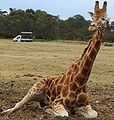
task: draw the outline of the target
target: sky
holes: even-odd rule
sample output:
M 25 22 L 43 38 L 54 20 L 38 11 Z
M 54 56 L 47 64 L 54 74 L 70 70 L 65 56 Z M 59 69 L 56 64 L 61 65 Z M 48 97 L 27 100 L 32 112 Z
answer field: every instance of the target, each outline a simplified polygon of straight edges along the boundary
M 8 12 L 9 8 L 23 9 L 24 10 L 30 8 L 34 9 L 35 10 L 39 9 L 53 15 L 59 15 L 61 19 L 66 19 L 73 16 L 77 14 L 79 14 L 83 16 L 84 16 L 84 18 L 88 20 L 91 19 L 88 14 L 88 10 L 89 11 L 93 12 L 94 6 L 96 0 L 1 0 L 0 5 L 0 9 L 5 10 L 7 10 Z M 108 4 L 108 6 L 107 13 L 110 18 L 111 16 L 111 21 L 114 21 L 114 0 L 106 0 Z M 99 0 L 100 4 L 100 7 L 102 7 L 102 5 L 105 0 Z

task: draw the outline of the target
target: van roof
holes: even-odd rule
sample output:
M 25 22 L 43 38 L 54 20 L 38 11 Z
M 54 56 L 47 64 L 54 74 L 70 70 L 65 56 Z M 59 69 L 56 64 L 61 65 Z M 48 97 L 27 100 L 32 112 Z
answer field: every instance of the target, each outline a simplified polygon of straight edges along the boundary
M 32 34 L 34 32 L 21 32 L 21 34 Z

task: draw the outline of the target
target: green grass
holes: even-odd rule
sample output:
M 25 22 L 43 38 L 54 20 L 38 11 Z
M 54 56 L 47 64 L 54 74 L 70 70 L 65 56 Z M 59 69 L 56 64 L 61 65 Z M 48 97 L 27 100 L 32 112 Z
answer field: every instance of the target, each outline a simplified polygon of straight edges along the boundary
M 68 42 L 70 43 L 64 42 L 29 42 L 14 42 L 10 40 L 6 40 L 2 39 L 0 41 L 0 81 L 5 81 L 14 80 L 20 82 L 20 81 L 29 80 L 33 80 L 33 78 L 38 78 L 39 75 L 44 77 L 47 76 L 60 74 L 64 72 L 74 61 L 80 57 L 83 51 L 86 44 L 82 44 L 77 42 Z M 92 81 L 92 83 L 98 83 L 108 85 L 112 85 L 114 82 L 114 47 L 107 47 L 102 45 L 99 54 L 98 54 L 93 67 L 91 75 L 89 81 Z M 33 77 L 27 76 L 25 77 L 26 73 L 27 75 L 28 73 L 33 75 Z

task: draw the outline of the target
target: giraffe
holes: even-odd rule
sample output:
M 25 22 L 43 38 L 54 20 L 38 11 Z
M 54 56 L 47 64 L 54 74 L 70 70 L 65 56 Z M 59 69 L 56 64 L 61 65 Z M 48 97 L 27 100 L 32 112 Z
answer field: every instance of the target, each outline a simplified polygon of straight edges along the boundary
M 40 103 L 40 107 L 44 109 L 44 111 L 52 115 L 59 116 L 63 116 L 61 117 L 67 116 L 67 117 L 74 111 L 78 112 L 81 114 L 86 118 L 93 118 L 97 117 L 97 111 L 93 110 L 89 102 L 89 97 L 86 89 L 86 85 L 89 78 L 94 61 L 99 50 L 102 42 L 105 30 L 108 19 L 108 17 L 106 13 L 107 4 L 106 0 L 104 3 L 102 9 L 99 8 L 99 2 L 97 1 L 96 0 L 94 9 L 94 13 L 90 12 L 89 13 L 93 20 L 89 26 L 89 31 L 93 31 L 95 32 L 92 38 L 89 42 L 83 53 L 80 58 L 73 63 L 69 68 L 68 70 L 67 70 L 61 75 L 45 78 L 40 80 L 36 83 L 33 86 L 21 101 L 17 103 L 14 107 L 10 109 L 4 110 L 0 113 L 3 115 L 6 114 L 10 114 L 15 111 L 19 109 L 25 104 L 33 100 L 37 101 Z

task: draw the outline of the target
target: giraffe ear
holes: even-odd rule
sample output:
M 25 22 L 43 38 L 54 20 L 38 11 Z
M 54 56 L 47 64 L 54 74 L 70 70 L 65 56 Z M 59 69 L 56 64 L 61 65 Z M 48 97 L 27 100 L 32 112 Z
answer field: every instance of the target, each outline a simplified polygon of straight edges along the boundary
M 88 13 L 93 20 L 93 15 L 95 15 L 91 12 L 88 12 Z

